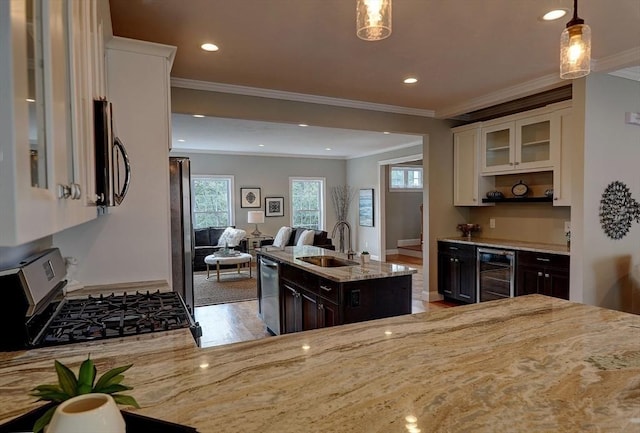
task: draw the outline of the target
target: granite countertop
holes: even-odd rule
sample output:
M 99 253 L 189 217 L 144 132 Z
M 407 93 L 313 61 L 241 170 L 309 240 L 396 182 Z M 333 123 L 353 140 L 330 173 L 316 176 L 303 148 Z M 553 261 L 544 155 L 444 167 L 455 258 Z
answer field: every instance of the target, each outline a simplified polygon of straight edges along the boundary
M 35 384 L 56 382 L 52 360 L 56 358 L 76 371 L 89 352 L 100 373 L 115 366 L 133 363 L 124 380 L 142 407 L 131 412 L 193 426 L 201 433 L 250 432 L 342 432 L 431 432 L 531 432 L 640 431 L 640 316 L 579 304 L 538 294 L 353 324 L 204 349 L 196 348 L 188 330 L 183 330 L 19 352 L 0 353 L 0 422 L 7 421 L 39 405 L 27 393 Z
M 257 253 L 276 260 L 283 263 L 289 264 L 327 279 L 339 282 L 345 282 L 401 276 L 417 273 L 417 270 L 408 266 L 383 262 L 372 260 L 365 264 L 358 264 L 353 266 L 331 267 L 322 267 L 308 263 L 299 259 L 300 257 L 311 256 L 327 256 L 338 257 L 344 259 L 348 258 L 346 254 L 314 246 L 301 246 L 299 247 L 284 247 L 286 248 L 264 247 L 260 249 Z M 359 262 L 360 258 L 356 257 L 353 261 Z
M 469 237 L 444 237 L 442 238 L 438 238 L 439 241 L 445 241 L 482 246 L 513 249 L 518 250 L 566 255 L 570 255 L 569 249 L 566 245 L 560 244 L 552 244 L 528 242 L 511 240 L 497 239 L 477 237 L 467 238 Z

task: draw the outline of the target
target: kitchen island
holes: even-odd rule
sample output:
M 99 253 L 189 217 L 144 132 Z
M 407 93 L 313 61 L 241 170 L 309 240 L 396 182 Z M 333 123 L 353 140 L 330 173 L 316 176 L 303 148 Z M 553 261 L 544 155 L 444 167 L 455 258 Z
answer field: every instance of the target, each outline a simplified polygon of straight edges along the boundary
M 412 283 L 411 274 L 416 273 L 416 269 L 407 266 L 370 260 L 366 262 L 355 261 L 343 253 L 313 246 L 296 246 L 283 248 L 267 247 L 261 248 L 257 254 L 259 312 L 269 331 L 275 334 L 290 333 L 411 313 Z
M 55 382 L 53 359 L 69 364 L 75 372 L 89 352 L 96 363 L 99 373 L 110 367 L 133 363 L 125 378 L 142 409 L 126 409 L 136 413 L 196 427 L 199 432 L 413 432 L 531 432 L 640 431 L 640 316 L 579 304 L 538 294 L 353 324 L 204 349 L 196 348 L 189 331 L 185 330 L 0 354 L 0 423 L 11 419 L 39 405 L 27 393 L 35 384 Z

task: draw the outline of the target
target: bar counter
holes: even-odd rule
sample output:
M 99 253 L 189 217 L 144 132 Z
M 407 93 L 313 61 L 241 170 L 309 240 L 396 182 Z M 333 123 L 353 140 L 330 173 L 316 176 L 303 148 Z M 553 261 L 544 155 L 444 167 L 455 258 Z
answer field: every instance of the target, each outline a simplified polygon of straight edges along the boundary
M 142 409 L 122 408 L 140 414 L 195 427 L 200 433 L 211 432 L 477 432 L 640 432 L 640 316 L 585 305 L 539 295 L 514 298 L 402 316 L 204 349 L 195 346 L 188 329 L 126 338 L 0 354 L 0 422 L 7 421 L 41 404 L 26 394 L 35 384 L 56 382 L 53 360 L 58 359 L 76 371 L 89 352 L 97 365 L 99 375 L 108 368 L 133 363 L 123 382 L 135 388 L 128 392 L 138 400 Z

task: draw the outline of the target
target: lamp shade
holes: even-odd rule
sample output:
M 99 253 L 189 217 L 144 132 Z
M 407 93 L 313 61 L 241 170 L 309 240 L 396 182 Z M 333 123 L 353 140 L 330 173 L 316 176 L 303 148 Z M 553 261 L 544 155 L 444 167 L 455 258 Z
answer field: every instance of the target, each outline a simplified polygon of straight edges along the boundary
M 375 41 L 384 39 L 391 35 L 392 30 L 391 9 L 392 11 L 391 0 L 357 0 L 356 6 L 357 10 L 357 19 L 356 23 L 357 31 L 357 36 L 361 39 L 368 41 Z
M 572 20 L 568 22 L 561 36 L 560 75 L 561 79 L 573 79 L 582 77 L 588 75 L 590 71 L 591 43 L 591 31 L 589 26 L 584 23 L 584 20 L 578 17 L 578 0 L 574 0 L 574 14 Z
M 264 223 L 265 219 L 264 211 L 249 211 L 248 214 L 248 218 L 247 222 L 257 224 Z

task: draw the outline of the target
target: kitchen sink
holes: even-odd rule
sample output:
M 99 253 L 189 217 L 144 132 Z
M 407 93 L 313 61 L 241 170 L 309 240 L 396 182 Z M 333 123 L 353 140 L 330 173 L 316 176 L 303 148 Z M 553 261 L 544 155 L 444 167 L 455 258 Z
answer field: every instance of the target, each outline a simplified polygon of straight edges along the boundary
M 334 267 L 355 266 L 361 263 L 331 256 L 308 256 L 306 257 L 299 257 L 298 259 L 303 261 L 317 266 L 326 267 Z

